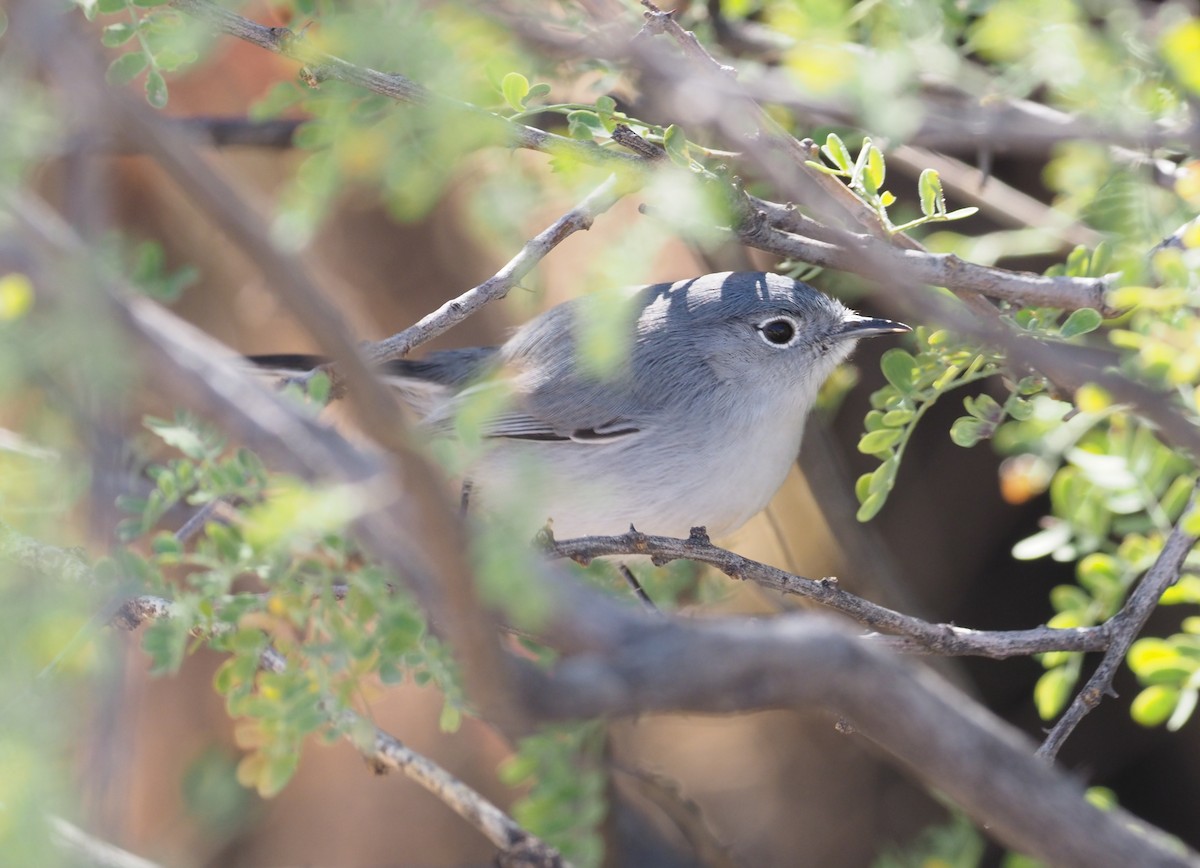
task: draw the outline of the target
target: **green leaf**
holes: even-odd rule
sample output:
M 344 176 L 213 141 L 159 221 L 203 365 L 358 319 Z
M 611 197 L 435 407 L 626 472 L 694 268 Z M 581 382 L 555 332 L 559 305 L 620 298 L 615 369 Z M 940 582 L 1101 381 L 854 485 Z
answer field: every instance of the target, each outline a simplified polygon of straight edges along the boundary
M 866 168 L 863 174 L 863 182 L 868 192 L 874 193 L 881 189 L 885 179 L 886 174 L 884 158 L 879 148 L 872 144 L 868 148 Z
M 924 169 L 920 175 L 918 186 L 920 198 L 920 205 L 923 215 L 930 216 L 945 212 L 944 197 L 939 173 L 933 169 Z
M 1131 704 L 1130 713 L 1133 720 L 1143 726 L 1150 727 L 1161 725 L 1171 716 L 1180 698 L 1180 693 L 1177 688 L 1165 685 L 1153 685 L 1141 691 Z
M 101 38 L 102 44 L 108 47 L 115 47 L 123 44 L 135 36 L 136 32 L 136 28 L 130 23 L 122 22 L 104 27 Z
M 263 765 L 255 782 L 256 789 L 262 798 L 270 798 L 278 794 L 294 774 L 298 766 L 299 758 L 299 751 L 289 751 L 285 753 L 273 754 Z
M 547 95 L 551 92 L 551 85 L 544 83 L 539 83 L 532 86 L 525 98 L 526 107 L 532 101 Z
M 149 61 L 143 52 L 135 51 L 123 55 L 112 62 L 106 72 L 106 81 L 115 86 L 127 84 L 147 67 Z
M 870 495 L 860 507 L 856 514 L 857 521 L 866 522 L 875 517 L 882 508 L 886 501 L 886 493 L 881 492 L 877 492 Z
M 1048 670 L 1038 680 L 1034 689 L 1033 697 L 1039 716 L 1044 720 L 1048 720 L 1056 716 L 1066 705 L 1077 679 L 1076 674 L 1068 667 L 1064 666 Z
M 895 203 L 896 199 L 895 195 L 889 191 L 884 191 L 880 196 L 880 204 L 885 208 Z
M 1171 715 L 1166 724 L 1167 731 L 1178 731 L 1190 718 L 1196 707 L 1198 698 L 1197 687 L 1188 687 L 1182 691 L 1174 711 Z
M 616 110 L 616 101 L 611 97 L 607 95 L 602 95 L 596 99 L 595 103 L 597 112 L 601 115 L 610 115 Z M 547 90 L 549 90 L 549 86 L 546 84 Z
M 860 504 L 866 500 L 870 493 L 870 485 L 872 480 L 873 474 L 869 473 L 865 473 L 858 477 L 855 486 L 855 495 Z
M 690 168 L 691 164 L 686 136 L 681 128 L 673 124 L 665 130 L 663 143 L 669 157 L 673 162 L 685 168 Z
M 882 416 L 882 422 L 884 426 L 891 427 L 902 427 L 912 420 L 915 414 L 913 410 L 905 409 L 897 409 L 889 411 Z
M 461 711 L 458 707 L 447 701 L 443 705 L 441 713 L 439 717 L 439 727 L 442 732 L 447 733 L 452 733 L 457 732 L 461 725 L 462 716 Z
M 170 0 L 132 0 L 133 5 L 140 7 L 153 7 L 166 4 Z
M 147 76 L 145 87 L 147 101 L 154 108 L 161 109 L 166 106 L 168 99 L 167 85 L 161 73 L 152 69 Z
M 908 394 L 913 390 L 919 371 L 918 363 L 914 357 L 904 349 L 898 348 L 891 348 L 882 355 L 881 362 L 881 369 L 888 382 L 902 393 Z
M 1063 338 L 1070 338 L 1091 332 L 1100 326 L 1103 318 L 1099 312 L 1090 308 L 1082 308 L 1072 312 L 1060 329 Z
M 967 448 L 975 446 L 980 440 L 984 439 L 986 429 L 991 428 L 990 424 L 982 421 L 972 416 L 963 416 L 955 420 L 950 430 L 950 437 L 955 444 L 961 447 Z
M 864 434 L 858 445 L 858 450 L 865 454 L 876 455 L 889 451 L 900 439 L 903 431 L 893 428 L 885 428 Z
M 844 172 L 850 172 L 853 165 L 850 153 L 841 138 L 834 133 L 829 133 L 825 143 L 820 149 L 835 167 Z
M 506 74 L 501 83 L 501 91 L 505 100 L 513 110 L 519 112 L 524 110 L 526 100 L 530 91 L 530 86 L 528 80 L 523 74 L 514 71 Z
M 113 14 L 125 11 L 128 7 L 126 0 L 98 0 L 95 6 L 96 11 L 102 14 Z

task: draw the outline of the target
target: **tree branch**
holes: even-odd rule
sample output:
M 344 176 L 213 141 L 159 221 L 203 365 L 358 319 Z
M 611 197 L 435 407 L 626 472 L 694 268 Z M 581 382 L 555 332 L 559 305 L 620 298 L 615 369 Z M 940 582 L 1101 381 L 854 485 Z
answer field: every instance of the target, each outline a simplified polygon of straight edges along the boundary
M 727 713 L 754 709 L 819 707 L 850 719 L 853 727 L 897 759 L 913 775 L 944 794 L 1004 843 L 1050 864 L 1072 868 L 1127 868 L 1131 866 L 1197 866 L 1198 858 L 1155 836 L 1130 829 L 1133 819 L 1120 810 L 1100 811 L 1084 800 L 1081 785 L 1035 758 L 1029 741 L 931 673 L 903 664 L 856 640 L 820 617 L 701 620 L 634 618 L 632 612 L 614 644 L 562 660 L 548 675 L 528 665 L 522 668 L 525 701 L 537 716 L 554 720 L 647 713 Z M 578 618 L 592 620 L 600 615 L 594 610 Z
M 399 770 L 424 788 L 479 831 L 500 851 L 500 865 L 560 867 L 565 865 L 557 851 L 528 832 L 504 812 L 472 788 L 425 756 L 414 751 L 397 738 L 378 727 L 372 727 L 373 735 L 367 743 L 357 740 L 350 734 L 360 730 L 365 720 L 353 711 L 345 710 L 329 717 L 329 723 L 347 733 L 346 739 L 377 767 Z M 172 616 L 173 604 L 164 598 L 145 595 L 126 600 L 110 624 L 127 631 L 132 631 L 146 622 Z M 278 673 L 287 669 L 286 659 L 272 648 L 268 648 L 260 661 L 260 668 Z
M 445 332 L 482 308 L 489 302 L 505 297 L 509 291 L 561 242 L 576 232 L 590 229 L 595 217 L 609 209 L 624 194 L 617 176 L 612 175 L 577 205 L 525 244 L 517 254 L 492 277 L 423 317 L 417 323 L 390 337 L 367 346 L 364 353 L 370 360 L 377 363 L 405 356 L 413 349 Z
M 170 6 L 205 23 L 214 29 L 297 61 L 308 67 L 317 80 L 336 79 L 398 101 L 410 103 L 434 103 L 455 110 L 472 114 L 494 127 L 502 144 L 554 154 L 565 154 L 588 163 L 636 169 L 642 164 L 638 158 L 621 152 L 605 150 L 594 144 L 557 135 L 511 121 L 477 107 L 434 94 L 421 85 L 400 74 L 382 72 L 357 65 L 321 51 L 306 43 L 303 36 L 292 33 L 288 28 L 264 26 L 223 8 L 210 0 L 171 0 Z
M 1105 695 L 1114 695 L 1112 682 L 1127 653 L 1166 590 L 1178 580 L 1186 558 L 1197 542 L 1197 537 L 1184 531 L 1180 520 L 1170 532 L 1158 557 L 1119 612 L 1110 621 L 1110 643 L 1095 671 L 1047 736 L 1037 751 L 1040 757 L 1053 761 L 1065 741 L 1089 712 L 1099 705 Z M 1195 503 L 1195 490 L 1184 515 L 1188 514 Z
M 871 634 L 872 643 L 902 652 L 951 656 L 979 656 L 1002 659 L 1057 650 L 1094 651 L 1109 647 L 1108 626 L 1062 629 L 1045 627 L 1016 631 L 979 631 L 947 624 L 934 624 L 867 601 L 842 589 L 836 578 L 810 579 L 764 564 L 711 544 L 702 529 L 697 528 L 687 540 L 647 535 L 632 529 L 621 536 L 580 538 L 562 541 L 548 539 L 543 543 L 550 556 L 588 563 L 592 558 L 616 555 L 647 555 L 658 566 L 680 558 L 711 565 L 731 578 L 752 582 L 778 592 L 804 597 L 845 615 L 874 630 L 896 635 Z

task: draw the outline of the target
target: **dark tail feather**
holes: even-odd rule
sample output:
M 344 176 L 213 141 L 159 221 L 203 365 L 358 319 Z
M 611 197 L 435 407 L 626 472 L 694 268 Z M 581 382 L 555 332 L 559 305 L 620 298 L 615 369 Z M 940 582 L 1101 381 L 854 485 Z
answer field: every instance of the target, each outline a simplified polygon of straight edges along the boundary
M 390 360 L 379 367 L 384 375 L 427 382 L 445 386 L 460 387 L 482 376 L 495 361 L 497 347 L 473 347 L 468 348 L 445 350 L 429 353 L 425 358 L 416 360 L 406 359 Z M 250 355 L 247 360 L 261 369 L 284 376 L 306 372 L 327 363 L 328 359 L 317 355 L 301 354 Z

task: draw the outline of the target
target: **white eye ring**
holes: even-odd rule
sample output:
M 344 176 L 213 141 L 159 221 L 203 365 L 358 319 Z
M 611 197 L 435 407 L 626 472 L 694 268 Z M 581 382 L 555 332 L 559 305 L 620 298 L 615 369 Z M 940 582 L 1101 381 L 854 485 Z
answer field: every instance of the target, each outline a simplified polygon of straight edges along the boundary
M 774 349 L 781 349 L 791 347 L 796 343 L 800 333 L 799 322 L 792 317 L 784 315 L 776 315 L 754 326 L 755 330 L 763 341 Z

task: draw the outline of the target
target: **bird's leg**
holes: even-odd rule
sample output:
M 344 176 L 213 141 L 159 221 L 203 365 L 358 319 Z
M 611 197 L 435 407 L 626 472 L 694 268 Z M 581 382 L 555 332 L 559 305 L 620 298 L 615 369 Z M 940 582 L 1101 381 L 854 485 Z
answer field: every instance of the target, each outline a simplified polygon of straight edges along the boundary
M 660 613 L 660 611 L 643 588 L 640 582 L 629 567 L 623 563 L 618 563 L 616 567 L 632 590 L 635 596 L 641 601 L 645 608 L 654 613 Z

